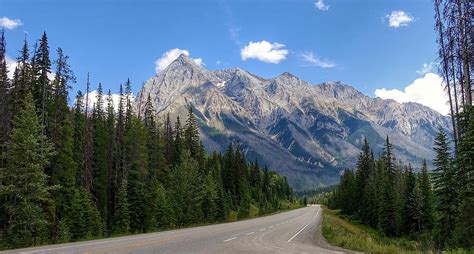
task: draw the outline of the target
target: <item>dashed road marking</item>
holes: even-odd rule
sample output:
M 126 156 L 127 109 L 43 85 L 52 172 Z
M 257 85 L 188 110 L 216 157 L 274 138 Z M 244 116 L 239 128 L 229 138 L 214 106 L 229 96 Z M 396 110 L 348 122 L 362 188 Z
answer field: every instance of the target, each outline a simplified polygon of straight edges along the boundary
M 233 241 L 231 240 L 237 239 L 237 237 L 234 237 L 227 239 L 222 242 L 224 242 Z
M 302 228 L 294 235 L 287 241 L 290 242 L 299 234 L 308 226 L 313 222 L 311 221 Z M 317 216 L 319 213 L 319 209 L 313 219 L 314 220 Z
M 264 228 L 263 228 L 258 231 L 264 231 L 266 229 Z
M 245 234 L 246 236 L 254 234 L 256 232 L 250 232 Z

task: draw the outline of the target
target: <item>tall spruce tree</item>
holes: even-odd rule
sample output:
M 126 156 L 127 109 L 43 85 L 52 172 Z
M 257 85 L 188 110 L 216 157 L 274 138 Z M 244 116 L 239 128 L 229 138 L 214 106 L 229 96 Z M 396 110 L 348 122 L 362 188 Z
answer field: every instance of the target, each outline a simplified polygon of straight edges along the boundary
M 52 187 L 47 184 L 47 176 L 43 171 L 48 162 L 48 160 L 53 153 L 53 146 L 43 133 L 42 127 L 36 114 L 33 98 L 31 94 L 27 92 L 20 108 L 16 114 L 13 123 L 13 127 L 7 144 L 8 150 L 6 154 L 7 167 L 0 172 L 0 193 L 4 201 L 3 205 L 8 215 L 6 242 L 9 247 L 22 247 L 40 244 L 45 242 L 48 237 L 47 229 L 49 221 L 47 219 L 47 209 L 53 205 L 51 197 Z
M 54 62 L 56 66 L 54 79 L 51 83 L 47 78 L 42 77 L 44 71 L 49 73 L 49 69 L 42 66 L 47 64 L 49 60 L 43 54 L 47 55 L 47 41 L 44 33 L 43 40 L 46 41 L 39 44 L 46 49 L 42 49 L 43 53 L 39 55 L 37 59 L 38 63 L 45 62 L 39 65 L 40 73 L 39 83 L 43 83 L 40 90 L 47 94 L 48 100 L 43 101 L 49 105 L 47 123 L 48 129 L 47 133 L 54 145 L 56 153 L 52 158 L 47 171 L 50 176 L 50 181 L 52 185 L 61 185 L 61 189 L 54 195 L 55 201 L 57 207 L 53 227 L 53 234 L 59 237 L 59 223 L 65 215 L 75 188 L 76 180 L 77 163 L 74 159 L 74 133 L 72 123 L 72 117 L 68 102 L 68 91 L 71 83 L 75 82 L 75 77 L 68 63 L 68 58 L 59 47 L 57 51 L 58 59 Z M 44 123 L 46 111 L 40 111 L 39 116 Z M 44 107 L 43 102 L 39 106 Z
M 433 225 L 433 214 L 434 210 L 433 203 L 433 196 L 430 178 L 428 174 L 428 170 L 426 160 L 423 160 L 422 169 L 421 167 L 421 172 L 418 179 L 419 183 L 420 193 L 420 222 L 422 231 L 428 231 L 428 232 L 432 229 Z
M 199 159 L 199 152 L 200 146 L 199 135 L 199 131 L 196 119 L 193 110 L 192 106 L 189 106 L 187 119 L 186 122 L 184 132 L 184 142 L 186 149 L 190 150 L 191 157 L 197 160 Z
M 117 205 L 115 209 L 113 228 L 113 234 L 120 235 L 127 234 L 130 229 L 130 215 L 128 199 L 127 194 L 127 180 L 123 179 L 120 184 L 118 196 Z
M 467 106 L 464 112 L 460 116 L 460 120 L 458 128 L 461 133 L 458 142 L 458 150 L 457 150 L 455 163 L 456 167 L 456 172 L 454 172 L 456 179 L 457 186 L 459 189 L 459 215 L 456 224 L 456 234 L 455 239 L 459 245 L 464 247 L 469 248 L 474 246 L 474 163 L 474 106 Z
M 92 119 L 93 137 L 92 135 L 93 143 L 93 162 L 94 166 L 93 175 L 93 188 L 94 200 L 96 200 L 97 205 L 104 223 L 108 221 L 107 217 L 109 214 L 107 209 L 109 197 L 108 186 L 108 181 L 110 176 L 108 161 L 108 156 L 109 142 L 108 131 L 106 127 L 106 118 L 104 108 L 104 97 L 101 83 L 99 83 L 96 98 L 96 102 L 93 110 Z
M 416 176 L 413 172 L 411 165 L 409 165 L 406 170 L 405 175 L 404 191 L 403 196 L 402 221 L 402 229 L 405 234 L 413 234 L 419 232 L 421 229 L 421 211 L 420 196 L 421 196 L 419 187 L 417 184 Z
M 440 247 L 447 247 L 452 245 L 452 239 L 455 226 L 455 222 L 458 212 L 458 195 L 455 187 L 456 185 L 456 177 L 448 142 L 447 135 L 444 130 L 440 129 L 435 140 L 435 144 L 434 149 L 436 153 L 436 157 L 433 162 L 435 167 L 433 176 L 434 194 L 436 198 L 436 204 L 437 214 L 435 224 L 435 237 Z

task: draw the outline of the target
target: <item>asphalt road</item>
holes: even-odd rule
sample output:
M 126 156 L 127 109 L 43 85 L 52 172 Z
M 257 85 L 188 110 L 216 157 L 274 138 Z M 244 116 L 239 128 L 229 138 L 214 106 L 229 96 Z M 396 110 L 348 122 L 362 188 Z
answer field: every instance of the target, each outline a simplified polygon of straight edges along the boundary
M 6 253 L 42 254 L 47 253 L 82 253 L 86 254 L 99 253 L 348 253 L 345 250 L 328 245 L 321 234 L 322 209 L 318 206 L 313 206 L 268 216 L 235 222 L 153 233 L 91 241 L 80 242 L 15 250 Z

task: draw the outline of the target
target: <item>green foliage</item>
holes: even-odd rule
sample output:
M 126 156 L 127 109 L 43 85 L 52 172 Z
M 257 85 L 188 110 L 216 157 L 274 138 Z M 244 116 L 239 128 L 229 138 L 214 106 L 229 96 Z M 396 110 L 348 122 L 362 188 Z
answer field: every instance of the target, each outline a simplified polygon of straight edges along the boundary
M 402 238 L 388 238 L 382 235 L 380 232 L 351 220 L 345 219 L 334 210 L 324 209 L 323 213 L 322 234 L 330 244 L 344 248 L 369 253 L 377 253 L 384 254 L 391 253 L 395 254 L 402 253 L 427 253 L 428 249 L 416 241 L 412 241 Z
M 69 89 L 76 79 L 62 49 L 57 50 L 57 59 L 53 61 L 49 58 L 49 48 L 46 33 L 44 33 L 30 60 L 28 44 L 25 40 L 12 81 L 8 79 L 6 66 L 5 41 L 2 33 L 0 39 L 0 249 L 99 238 L 105 236 L 147 232 L 177 227 L 242 219 L 296 207 L 292 191 L 286 179 L 266 167 L 262 169 L 257 162 L 249 164 L 237 143 L 230 146 L 225 155 L 214 153 L 208 157 L 199 138 L 199 124 L 190 104 L 185 125 L 181 125 L 179 115 L 173 125 L 168 114 L 163 126 L 158 123 L 150 96 L 136 116 L 132 109 L 131 84 L 129 79 L 120 89 L 120 100 L 115 110 L 110 94 L 105 102 L 100 82 L 95 103 L 90 105 L 91 86 L 88 74 L 85 93 L 78 91 L 73 109 L 68 104 Z M 51 81 L 48 75 L 54 67 L 55 76 Z
M 114 225 L 113 230 L 113 234 L 120 235 L 126 234 L 129 232 L 130 228 L 130 216 L 129 205 L 127 195 L 127 183 L 124 179 L 121 184 L 118 195 L 117 207 L 115 209 Z
M 48 236 L 47 229 L 50 222 L 47 219 L 47 209 L 54 206 L 51 197 L 51 192 L 55 186 L 48 186 L 48 176 L 44 173 L 44 169 L 53 153 L 53 146 L 43 133 L 43 129 L 40 125 L 35 110 L 33 99 L 29 91 L 25 97 L 19 110 L 15 116 L 13 123 L 13 127 L 7 145 L 8 149 L 5 158 L 7 166 L 0 171 L 0 192 L 3 202 L 2 206 L 5 210 L 8 220 L 6 223 L 6 242 L 9 247 L 22 247 L 40 244 L 45 242 Z
M 340 209 L 342 214 L 376 228 L 386 236 L 400 236 L 412 238 L 435 250 L 455 249 L 459 247 L 468 249 L 472 248 L 474 235 L 472 227 L 474 223 L 472 214 L 474 214 L 472 183 L 472 168 L 474 164 L 472 151 L 474 140 L 470 135 L 474 135 L 471 117 L 464 118 L 466 122 L 472 124 L 464 130 L 465 136 L 459 140 L 457 154 L 453 157 L 447 135 L 444 131 L 440 130 L 436 138 L 434 146 L 436 157 L 433 162 L 435 167 L 430 177 L 425 160 L 419 174 L 415 174 L 410 165 L 396 164 L 388 138 L 382 156 L 379 160 L 374 160 L 366 141 L 364 144 L 363 151 L 359 157 L 355 177 L 351 171 L 346 171 L 342 177 L 339 186 L 331 193 L 325 194 L 323 201 L 332 208 Z

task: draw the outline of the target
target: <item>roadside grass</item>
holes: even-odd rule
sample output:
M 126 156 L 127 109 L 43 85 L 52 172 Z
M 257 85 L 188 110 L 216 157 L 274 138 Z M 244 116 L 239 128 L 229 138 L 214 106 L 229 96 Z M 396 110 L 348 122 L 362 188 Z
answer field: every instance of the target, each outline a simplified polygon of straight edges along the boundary
M 369 253 L 375 253 L 392 254 L 405 253 L 409 254 L 414 253 L 432 253 L 431 251 L 424 249 L 421 243 L 401 238 L 391 238 L 385 237 L 373 229 L 350 220 L 339 217 L 338 211 L 323 208 L 323 216 L 322 233 L 325 238 L 330 244 L 347 249 Z

